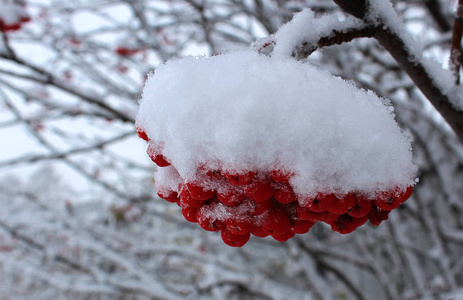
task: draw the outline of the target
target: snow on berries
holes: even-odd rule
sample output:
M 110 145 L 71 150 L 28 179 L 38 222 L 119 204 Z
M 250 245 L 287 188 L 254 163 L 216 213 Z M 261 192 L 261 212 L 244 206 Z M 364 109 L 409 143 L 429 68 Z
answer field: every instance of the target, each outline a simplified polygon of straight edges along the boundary
M 169 61 L 150 74 L 144 89 L 136 122 L 139 137 L 148 143 L 147 154 L 159 168 L 155 174 L 155 183 L 159 197 L 179 205 L 186 220 L 197 223 L 206 231 L 220 231 L 223 241 L 229 246 L 242 247 L 252 235 L 262 237 L 270 236 L 278 241 L 285 241 L 297 234 L 306 234 L 316 222 L 323 222 L 341 234 L 348 234 L 369 220 L 375 227 L 388 218 L 388 213 L 399 206 L 411 196 L 416 168 L 411 161 L 412 156 L 409 138 L 401 131 L 394 119 L 393 110 L 387 100 L 379 98 L 371 92 L 358 89 L 353 84 L 308 64 L 288 58 L 273 58 L 249 51 L 245 51 L 210 57 L 191 57 Z
M 25 4 L 16 3 L 10 0 L 0 0 L 0 32 L 4 32 L 15 31 L 19 30 L 21 28 L 22 24 L 30 21 L 30 17 L 25 8 Z

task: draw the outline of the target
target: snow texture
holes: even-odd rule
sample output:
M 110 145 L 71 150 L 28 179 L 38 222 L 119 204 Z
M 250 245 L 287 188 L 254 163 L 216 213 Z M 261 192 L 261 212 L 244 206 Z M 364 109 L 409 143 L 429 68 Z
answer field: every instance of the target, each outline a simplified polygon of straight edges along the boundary
M 8 1 L 0 1 L 0 21 L 2 21 L 7 25 L 11 25 L 19 23 L 24 19 L 28 17 L 28 15 L 24 8 L 18 4 L 12 3 Z
M 387 100 L 378 98 L 373 92 L 356 89 L 353 83 L 345 81 L 313 66 L 293 59 L 272 58 L 249 51 L 245 51 L 210 57 L 192 57 L 169 61 L 149 75 L 143 92 L 136 124 L 145 130 L 149 138 L 177 170 L 178 175 L 169 167 L 160 169 L 155 177 L 159 186 L 175 187 L 180 177 L 190 181 L 196 180 L 198 168 L 205 165 L 211 168 L 239 171 L 253 170 L 263 173 L 276 169 L 286 169 L 295 173 L 290 182 L 298 195 L 315 195 L 318 191 L 342 194 L 352 191 L 371 193 L 414 185 L 415 167 L 411 161 L 412 155 L 409 137 L 403 134 L 394 119 L 393 109 Z
M 343 29 L 361 27 L 363 22 L 353 17 L 348 17 L 344 20 L 341 21 L 336 15 L 329 15 L 327 14 L 316 18 L 314 12 L 307 8 L 294 16 L 292 20 L 284 25 L 274 34 L 273 39 L 275 42 L 275 47 L 272 54 L 273 57 L 287 57 L 291 56 L 294 50 L 303 42 L 315 45 L 321 36 L 327 37 L 334 31 L 342 31 Z

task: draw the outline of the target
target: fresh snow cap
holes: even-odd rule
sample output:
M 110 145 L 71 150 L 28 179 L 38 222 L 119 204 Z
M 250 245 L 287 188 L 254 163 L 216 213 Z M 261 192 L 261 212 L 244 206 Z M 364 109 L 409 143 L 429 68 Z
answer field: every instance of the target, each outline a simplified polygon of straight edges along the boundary
M 411 161 L 412 157 L 410 140 L 400 129 L 394 119 L 393 109 L 389 102 L 376 96 L 373 92 L 358 89 L 351 83 L 307 63 L 303 63 L 290 58 L 273 58 L 248 51 L 209 57 L 191 57 L 169 61 L 150 74 L 144 89 L 137 118 L 137 125 L 145 130 L 150 140 L 162 149 L 162 153 L 178 171 L 178 177 L 167 170 L 157 175 L 158 184 L 162 185 L 164 178 L 170 187 L 179 177 L 188 180 L 197 180 L 197 169 L 204 166 L 226 170 L 267 172 L 279 168 L 295 172 L 290 182 L 298 195 L 314 195 L 318 192 L 331 192 L 342 194 L 353 191 L 372 193 L 413 185 L 416 168 Z

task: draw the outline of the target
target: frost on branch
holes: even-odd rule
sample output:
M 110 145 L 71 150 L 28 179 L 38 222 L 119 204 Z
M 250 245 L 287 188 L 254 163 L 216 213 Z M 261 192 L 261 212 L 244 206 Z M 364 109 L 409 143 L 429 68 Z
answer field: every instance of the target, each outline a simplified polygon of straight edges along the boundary
M 287 57 L 293 55 L 295 50 L 299 52 L 302 44 L 315 49 L 321 37 L 328 37 L 335 32 L 341 32 L 354 29 L 361 29 L 365 26 L 363 22 L 353 17 L 348 17 L 341 21 L 337 15 L 324 15 L 316 18 L 315 13 L 311 10 L 306 8 L 301 12 L 296 14 L 292 20 L 281 27 L 271 38 L 275 43 L 275 48 L 272 54 L 273 57 Z
M 30 17 L 26 11 L 24 6 L 13 2 L 9 0 L 0 0 L 0 32 L 16 31 L 20 29 L 23 23 L 30 21 Z
M 156 184 L 160 197 L 179 204 L 186 219 L 200 224 L 204 229 L 214 231 L 222 230 L 222 237 L 227 244 L 234 246 L 244 245 L 252 232 L 256 236 L 271 236 L 281 241 L 291 238 L 296 233 L 306 233 L 315 221 L 323 221 L 331 225 L 332 229 L 346 234 L 369 220 L 376 226 L 387 217 L 387 213 L 398 206 L 410 196 L 416 169 L 411 160 L 411 148 L 409 138 L 403 134 L 394 120 L 393 109 L 385 99 L 380 99 L 371 92 L 357 89 L 354 85 L 313 66 L 290 59 L 271 58 L 252 52 L 238 52 L 209 58 L 188 58 L 168 62 L 149 77 L 144 90 L 137 119 L 139 135 L 148 142 L 148 154 L 161 169 L 156 174 Z

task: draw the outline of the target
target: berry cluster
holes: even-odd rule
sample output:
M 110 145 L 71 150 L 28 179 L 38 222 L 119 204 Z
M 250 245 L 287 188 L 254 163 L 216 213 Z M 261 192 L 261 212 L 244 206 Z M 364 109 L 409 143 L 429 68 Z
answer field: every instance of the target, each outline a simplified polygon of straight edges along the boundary
M 411 196 L 412 192 L 411 186 L 404 190 L 397 189 L 393 191 L 378 193 L 374 200 L 359 192 L 348 193 L 342 196 L 324 193 L 320 193 L 313 197 L 304 197 L 296 194 L 289 182 L 294 174 L 290 171 L 281 168 L 270 171 L 251 170 L 238 172 L 227 168 L 213 169 L 203 165 L 197 168 L 195 181 L 189 181 L 182 179 L 176 190 L 158 185 L 158 196 L 181 207 L 182 213 L 186 220 L 197 223 L 204 229 L 208 231 L 221 231 L 221 237 L 228 246 L 241 247 L 249 240 L 251 234 L 260 237 L 270 236 L 280 242 L 286 241 L 298 234 L 306 234 L 317 221 L 322 221 L 330 225 L 333 230 L 343 234 L 350 233 L 367 221 L 376 226 L 388 218 L 389 212 L 399 206 Z M 154 145 L 143 130 L 138 129 L 138 136 L 149 143 L 147 152 L 153 162 L 160 167 L 172 166 L 169 161 Z
M 25 5 L 13 3 L 0 3 L 0 10 L 3 10 L 6 14 L 8 11 L 8 15 L 2 15 L 0 12 L 0 32 L 16 31 L 20 29 L 23 23 L 29 22 L 31 19 L 27 13 L 25 9 Z

